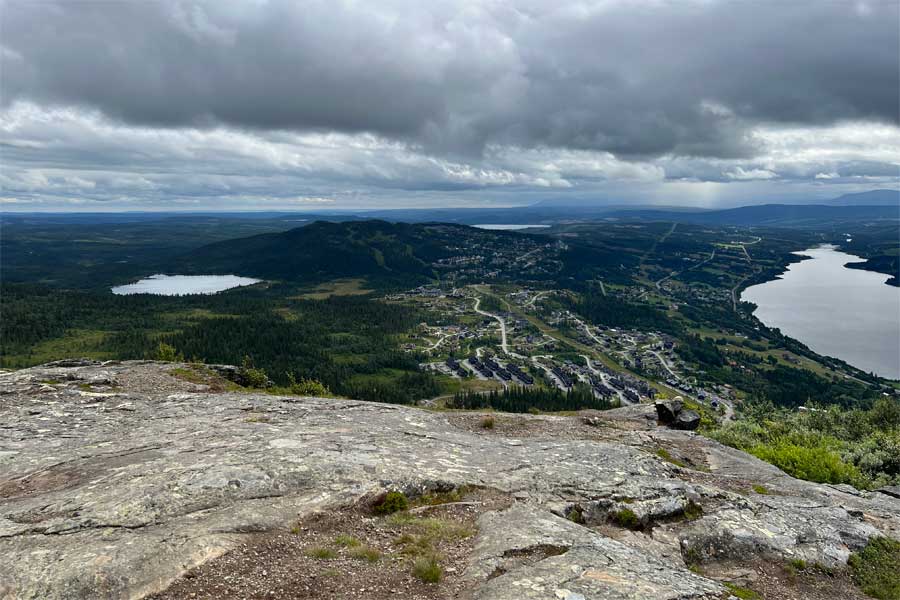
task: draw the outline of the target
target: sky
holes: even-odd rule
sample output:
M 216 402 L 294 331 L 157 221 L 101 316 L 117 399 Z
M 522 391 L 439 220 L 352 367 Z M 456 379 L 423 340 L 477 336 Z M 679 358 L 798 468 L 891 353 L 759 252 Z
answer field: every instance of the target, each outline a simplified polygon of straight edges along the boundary
M 124 0 L 0 0 L 0 209 L 10 211 L 205 210 L 332 210 L 353 208 L 518 206 L 548 200 L 578 204 L 724 206 L 769 202 L 808 202 L 871 189 L 899 187 L 900 161 L 900 4 L 895 0 L 599 0 L 448 1 Z

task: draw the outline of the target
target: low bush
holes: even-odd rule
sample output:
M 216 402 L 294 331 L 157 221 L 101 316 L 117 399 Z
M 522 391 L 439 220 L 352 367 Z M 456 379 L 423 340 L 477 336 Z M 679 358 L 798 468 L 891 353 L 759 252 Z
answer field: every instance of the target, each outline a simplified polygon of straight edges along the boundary
M 623 508 L 612 514 L 612 520 L 619 526 L 629 529 L 638 529 L 640 526 L 640 522 L 636 514 L 631 509 Z
M 390 491 L 385 496 L 382 501 L 375 505 L 373 509 L 376 514 L 385 515 L 407 510 L 409 506 L 409 501 L 404 493 L 397 491 Z
M 846 483 L 859 485 L 864 480 L 856 467 L 843 461 L 839 454 L 823 446 L 815 447 L 807 447 L 785 442 L 780 442 L 773 445 L 759 445 L 749 448 L 748 452 L 759 458 L 776 466 L 788 474 L 798 478 L 821 483 L 841 484 Z
M 869 596 L 882 600 L 900 600 L 900 542 L 888 538 L 878 537 L 871 539 L 863 550 L 856 554 L 851 555 L 849 562 L 855 583 Z

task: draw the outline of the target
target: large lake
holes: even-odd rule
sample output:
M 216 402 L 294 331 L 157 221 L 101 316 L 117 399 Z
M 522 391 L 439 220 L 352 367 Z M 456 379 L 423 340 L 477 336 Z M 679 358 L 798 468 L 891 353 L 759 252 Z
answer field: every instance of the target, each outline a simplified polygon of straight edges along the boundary
M 117 295 L 148 294 L 174 296 L 201 294 L 212 294 L 232 288 L 258 283 L 260 280 L 232 275 L 206 275 L 194 276 L 157 274 L 133 283 L 112 288 L 112 292 Z
M 900 379 L 900 288 L 885 285 L 888 275 L 843 267 L 847 262 L 860 262 L 861 258 L 838 251 L 832 246 L 823 246 L 796 253 L 811 258 L 789 266 L 781 278 L 748 288 L 741 294 L 741 299 L 755 303 L 758 307 L 754 313 L 767 326 L 779 328 L 784 334 L 799 340 L 818 353 L 839 358 L 860 369 L 893 379 Z

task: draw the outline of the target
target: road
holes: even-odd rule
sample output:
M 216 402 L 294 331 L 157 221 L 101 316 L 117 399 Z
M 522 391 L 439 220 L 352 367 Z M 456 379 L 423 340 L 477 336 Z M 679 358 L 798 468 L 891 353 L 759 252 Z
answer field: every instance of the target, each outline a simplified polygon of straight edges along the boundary
M 535 302 L 543 296 L 547 294 L 549 294 L 549 292 L 543 291 L 544 292 L 539 292 L 533 296 L 530 300 L 523 305 L 523 307 L 525 307 L 534 306 Z
M 431 351 L 436 349 L 446 340 L 454 336 L 447 334 L 446 334 L 438 340 L 432 344 L 429 348 L 426 349 L 426 351 Z
M 672 370 L 672 369 L 665 358 L 658 352 L 654 350 L 649 350 L 653 355 L 657 357 L 657 358 L 664 367 L 671 375 L 677 379 L 681 378 Z
M 531 360 L 534 366 L 540 369 L 544 372 L 546 377 L 555 384 L 557 388 L 564 392 L 568 390 L 550 368 L 543 364 L 537 359 L 542 358 L 553 359 L 552 355 L 544 355 L 542 356 L 532 356 Z
M 505 322 L 500 316 L 480 310 L 480 304 L 481 298 L 476 296 L 475 298 L 474 311 L 479 314 L 495 319 L 499 323 L 501 331 L 501 348 L 504 354 L 510 354 L 507 339 L 507 334 Z

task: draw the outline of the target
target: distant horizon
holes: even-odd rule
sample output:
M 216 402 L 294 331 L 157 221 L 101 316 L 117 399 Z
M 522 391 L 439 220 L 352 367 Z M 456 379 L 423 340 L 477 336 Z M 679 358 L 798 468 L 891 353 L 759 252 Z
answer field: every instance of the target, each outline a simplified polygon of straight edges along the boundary
M 95 206 L 88 210 L 81 210 L 74 208 L 66 210 L 56 209 L 49 210 L 21 209 L 9 208 L 0 202 L 0 214 L 201 214 L 205 215 L 268 213 L 308 215 L 322 215 L 356 213 L 376 213 L 392 211 L 454 211 L 501 210 L 535 208 L 541 207 L 544 201 L 538 201 L 527 204 L 497 205 L 426 206 L 394 206 L 368 207 L 338 206 L 326 208 L 282 207 L 260 208 L 206 208 L 148 207 L 133 209 L 113 207 L 104 211 Z M 833 197 L 812 199 L 805 202 L 790 202 L 766 201 L 735 205 L 706 207 L 665 203 L 632 203 L 612 204 L 598 203 L 565 204 L 546 203 L 543 207 L 560 209 L 573 208 L 619 211 L 666 210 L 694 212 L 711 212 L 758 206 L 883 206 L 885 203 L 832 204 L 846 196 L 856 195 L 856 192 Z M 867 192 L 897 193 L 900 199 L 900 189 L 878 188 Z

